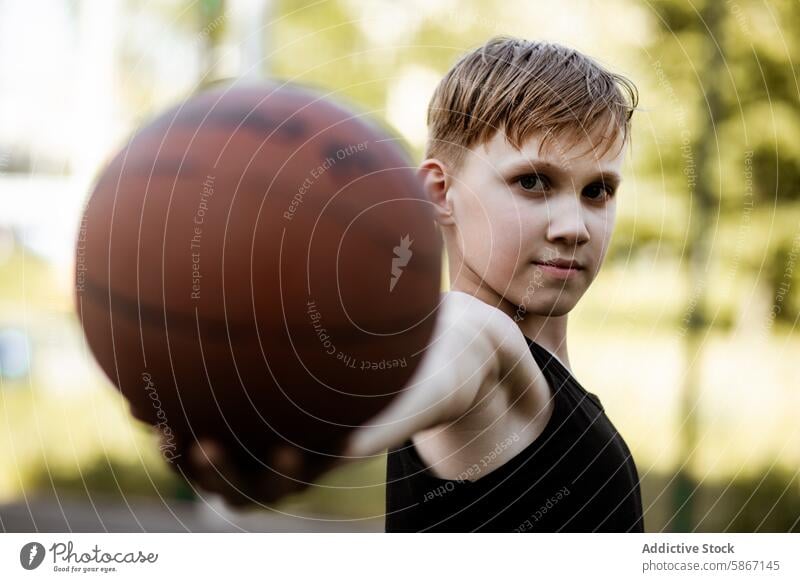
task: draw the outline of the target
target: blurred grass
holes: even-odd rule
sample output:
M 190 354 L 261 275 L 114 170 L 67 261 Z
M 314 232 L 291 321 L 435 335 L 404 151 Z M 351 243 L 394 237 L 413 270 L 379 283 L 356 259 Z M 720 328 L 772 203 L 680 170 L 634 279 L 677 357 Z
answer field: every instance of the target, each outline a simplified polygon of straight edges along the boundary
M 0 394 L 0 407 L 3 429 L 0 433 L 0 458 L 2 462 L 0 473 L 0 502 L 16 499 L 50 483 L 68 484 L 86 481 L 86 488 L 113 494 L 126 494 L 133 482 L 126 479 L 126 474 L 142 473 L 146 480 L 174 489 L 174 477 L 159 455 L 156 438 L 147 428 L 129 415 L 126 402 L 111 388 L 97 381 L 97 389 L 72 393 L 68 391 L 52 392 L 22 385 L 12 389 L 7 383 Z M 132 486 L 136 493 L 147 490 L 140 482 Z M 112 466 L 120 470 L 112 473 Z M 116 486 L 115 475 L 120 484 Z

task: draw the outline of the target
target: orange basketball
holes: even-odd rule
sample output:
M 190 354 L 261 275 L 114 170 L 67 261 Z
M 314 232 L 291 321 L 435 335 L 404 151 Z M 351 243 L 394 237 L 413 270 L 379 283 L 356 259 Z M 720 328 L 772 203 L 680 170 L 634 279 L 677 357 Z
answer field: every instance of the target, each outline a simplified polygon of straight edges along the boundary
M 257 458 L 270 444 L 287 443 L 325 454 L 336 454 L 347 434 L 385 407 L 405 385 L 421 358 L 434 327 L 440 290 L 441 242 L 431 210 L 407 155 L 395 139 L 362 114 L 307 89 L 274 83 L 216 89 L 193 97 L 153 120 L 137 132 L 101 173 L 85 210 L 77 248 L 76 299 L 78 312 L 89 346 L 106 374 L 128 400 L 134 415 L 160 429 L 167 458 L 177 457 L 187 443 L 208 435 Z

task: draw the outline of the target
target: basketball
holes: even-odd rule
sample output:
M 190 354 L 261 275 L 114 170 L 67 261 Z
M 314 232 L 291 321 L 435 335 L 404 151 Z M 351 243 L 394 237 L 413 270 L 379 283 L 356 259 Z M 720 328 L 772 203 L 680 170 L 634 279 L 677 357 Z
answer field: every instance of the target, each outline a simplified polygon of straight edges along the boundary
M 76 307 L 87 343 L 103 371 L 129 402 L 132 415 L 158 428 L 166 458 L 178 457 L 189 442 L 208 436 L 256 459 L 270 444 L 288 444 L 322 454 L 335 455 L 350 432 L 383 409 L 401 391 L 422 358 L 435 323 L 440 292 L 441 242 L 432 213 L 409 157 L 394 135 L 360 112 L 305 87 L 273 82 L 213 89 L 194 96 L 145 124 L 100 173 L 82 217 L 76 257 Z

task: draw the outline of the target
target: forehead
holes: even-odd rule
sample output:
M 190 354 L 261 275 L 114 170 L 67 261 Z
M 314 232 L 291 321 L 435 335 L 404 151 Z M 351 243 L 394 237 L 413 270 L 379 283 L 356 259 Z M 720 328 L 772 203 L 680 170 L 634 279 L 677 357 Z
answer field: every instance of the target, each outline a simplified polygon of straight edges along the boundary
M 524 141 L 519 149 L 510 142 L 503 131 L 498 131 L 487 141 L 471 150 L 479 157 L 498 168 L 513 166 L 518 166 L 527 162 L 540 162 L 566 169 L 593 171 L 611 171 L 619 173 L 624 160 L 626 150 L 622 135 L 619 131 L 612 136 L 604 136 L 602 129 L 591 133 L 564 135 L 555 134 L 546 139 L 543 131 L 535 132 Z

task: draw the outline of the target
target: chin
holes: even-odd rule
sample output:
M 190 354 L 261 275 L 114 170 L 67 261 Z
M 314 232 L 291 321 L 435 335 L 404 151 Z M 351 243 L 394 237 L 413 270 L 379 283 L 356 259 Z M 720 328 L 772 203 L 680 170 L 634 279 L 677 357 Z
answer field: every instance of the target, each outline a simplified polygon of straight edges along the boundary
M 527 312 L 535 315 L 547 317 L 558 317 L 568 314 L 576 305 L 581 295 L 566 290 L 558 289 L 546 290 L 538 289 L 539 297 L 531 299 L 527 305 Z

